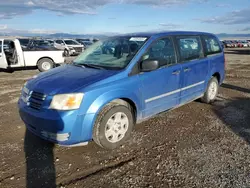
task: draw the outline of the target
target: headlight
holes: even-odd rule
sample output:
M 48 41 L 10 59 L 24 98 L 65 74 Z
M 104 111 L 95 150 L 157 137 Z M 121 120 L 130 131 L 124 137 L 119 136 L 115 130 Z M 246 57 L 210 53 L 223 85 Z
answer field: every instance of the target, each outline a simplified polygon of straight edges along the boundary
M 34 75 L 34 76 L 28 79 L 24 84 L 24 86 L 26 86 L 28 82 L 29 81 L 38 77 L 38 75 Z
M 49 108 L 51 109 L 62 110 L 71 110 L 78 109 L 80 107 L 84 94 L 82 93 L 77 93 L 73 94 L 63 94 L 55 95 L 53 98 Z

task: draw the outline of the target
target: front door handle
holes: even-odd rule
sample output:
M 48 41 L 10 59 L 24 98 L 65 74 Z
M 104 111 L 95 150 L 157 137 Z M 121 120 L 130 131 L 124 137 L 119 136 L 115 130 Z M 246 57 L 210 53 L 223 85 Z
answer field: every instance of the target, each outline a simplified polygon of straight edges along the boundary
M 185 67 L 184 72 L 187 72 L 191 70 L 191 68 L 186 68 Z
M 175 71 L 171 73 L 174 75 L 179 75 L 180 73 L 180 71 Z

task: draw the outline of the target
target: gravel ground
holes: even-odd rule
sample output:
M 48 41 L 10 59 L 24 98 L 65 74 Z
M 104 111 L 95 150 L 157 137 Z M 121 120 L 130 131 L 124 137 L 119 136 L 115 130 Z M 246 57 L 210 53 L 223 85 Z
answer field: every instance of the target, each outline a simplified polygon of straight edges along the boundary
M 250 60 L 250 49 L 233 49 L 226 50 L 227 72 L 227 77 L 220 90 L 217 101 L 211 106 L 197 101 L 190 103 L 172 111 L 162 113 L 149 120 L 137 125 L 130 140 L 120 148 L 110 151 L 105 150 L 92 143 L 84 147 L 68 148 L 56 146 L 40 139 L 27 132 L 18 114 L 17 103 L 21 88 L 26 80 L 39 72 L 35 70 L 18 71 L 11 73 L 0 72 L 0 112 L 1 116 L 0 121 L 0 188 L 33 187 L 53 188 L 58 187 L 115 187 L 188 187 L 220 187 L 245 188 L 250 187 Z

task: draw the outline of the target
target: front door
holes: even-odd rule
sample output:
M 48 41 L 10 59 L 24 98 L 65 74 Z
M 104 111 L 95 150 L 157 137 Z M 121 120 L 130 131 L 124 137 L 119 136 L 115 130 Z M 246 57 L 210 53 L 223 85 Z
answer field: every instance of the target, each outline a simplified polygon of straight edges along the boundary
M 179 53 L 181 64 L 182 62 L 181 85 L 181 99 L 180 103 L 182 104 L 190 101 L 195 99 L 195 98 L 199 97 L 204 93 L 205 87 L 205 82 L 207 78 L 209 67 L 209 62 L 207 58 L 204 58 L 204 55 L 201 40 L 199 36 L 179 36 L 181 37 L 176 37 L 177 42 L 176 42 Z
M 61 40 L 56 40 L 54 44 L 55 48 L 62 50 L 66 49 L 65 48 L 64 42 Z
M 154 42 L 143 57 L 144 61 L 146 59 L 158 60 L 160 63 L 160 68 L 154 71 L 141 73 L 139 76 L 142 85 L 141 89 L 144 106 L 143 114 L 143 118 L 149 117 L 158 113 L 169 109 L 179 104 L 180 92 L 180 86 L 181 64 L 176 64 L 176 55 L 172 39 L 170 38 L 164 38 L 158 40 Z
M 0 68 L 5 69 L 8 67 L 8 63 L 7 63 L 4 51 L 3 45 L 4 41 L 2 40 L 0 40 Z

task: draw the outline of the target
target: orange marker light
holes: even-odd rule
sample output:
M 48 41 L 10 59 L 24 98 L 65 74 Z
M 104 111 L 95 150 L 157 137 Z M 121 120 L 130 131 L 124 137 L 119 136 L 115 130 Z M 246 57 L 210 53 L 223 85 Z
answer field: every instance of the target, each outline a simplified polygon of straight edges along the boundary
M 67 101 L 66 106 L 71 107 L 75 106 L 76 104 L 76 97 L 74 96 L 70 97 L 69 98 Z

